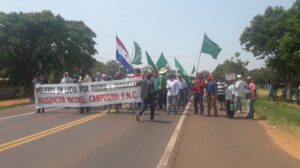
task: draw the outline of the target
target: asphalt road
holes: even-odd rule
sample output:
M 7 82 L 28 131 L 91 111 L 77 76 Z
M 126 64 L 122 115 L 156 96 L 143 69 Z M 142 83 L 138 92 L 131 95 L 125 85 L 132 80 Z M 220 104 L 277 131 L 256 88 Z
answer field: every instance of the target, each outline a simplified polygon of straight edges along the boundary
M 104 109 L 93 109 L 90 114 L 78 114 L 78 109 L 72 108 L 55 108 L 47 111 L 43 114 L 35 114 L 33 106 L 23 106 L 17 108 L 0 111 L 0 168 L 16 168 L 20 167 L 27 168 L 94 168 L 155 168 L 160 160 L 175 128 L 181 115 L 167 115 L 163 112 L 158 112 L 154 122 L 150 122 L 147 113 L 142 118 L 142 122 L 136 122 L 134 115 L 123 110 L 119 113 L 106 113 Z M 257 121 L 247 120 L 241 118 L 235 119 L 229 119 L 222 117 L 212 117 L 193 115 L 187 115 L 186 123 L 182 130 L 183 132 L 179 142 L 173 166 L 175 168 L 217 168 L 242 167 L 271 168 L 300 167 L 300 161 L 287 154 L 274 143 Z M 187 111 L 192 114 L 192 107 Z
M 268 135 L 263 126 L 259 124 L 257 120 L 249 120 L 245 119 L 246 113 L 236 114 L 236 119 L 229 119 L 224 117 L 225 113 L 218 112 L 223 116 L 213 117 L 194 115 L 187 117 L 186 124 L 183 130 L 183 134 L 178 148 L 173 166 L 175 168 L 225 168 L 300 168 L 300 161 L 295 158 L 284 151 L 273 142 L 272 138 Z
M 23 167 L 34 168 L 49 168 L 58 167 L 62 168 L 91 167 L 116 168 L 120 167 L 125 168 L 152 168 L 156 166 L 160 159 L 178 121 L 181 115 L 167 115 L 163 112 L 157 113 L 155 122 L 150 122 L 147 113 L 142 118 L 142 122 L 136 122 L 135 115 L 128 113 L 125 111 L 118 113 L 104 113 L 102 109 L 93 109 L 90 114 L 78 114 L 78 110 L 73 108 L 63 109 L 55 109 L 42 114 L 31 114 L 34 110 L 32 106 L 27 106 L 8 110 L 0 111 L 0 167 L 7 168 Z M 10 142 L 22 138 L 21 140 L 3 146 L 6 142 Z M 53 133 L 47 130 L 58 127 Z M 32 137 L 27 136 L 41 132 L 41 135 L 36 135 Z M 11 118 L 8 116 L 21 115 Z M 4 148 L 8 145 L 8 149 Z

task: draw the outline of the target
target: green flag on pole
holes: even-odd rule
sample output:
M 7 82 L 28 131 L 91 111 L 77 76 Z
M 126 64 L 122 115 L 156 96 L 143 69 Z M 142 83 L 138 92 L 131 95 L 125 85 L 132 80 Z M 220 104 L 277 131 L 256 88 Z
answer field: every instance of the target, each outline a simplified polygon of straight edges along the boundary
M 195 72 L 195 67 L 194 65 L 191 73 L 192 74 L 196 73 Z
M 138 65 L 142 64 L 142 60 L 141 62 L 142 58 L 142 54 L 140 46 L 134 41 L 135 52 L 133 60 L 132 59 L 132 64 Z
M 189 78 L 190 80 L 189 76 L 183 68 L 176 58 L 175 59 L 175 65 L 180 74 L 182 75 L 186 82 L 189 82 Z
M 161 54 L 156 64 L 156 65 L 158 69 L 159 70 L 165 66 L 165 64 L 166 66 L 168 62 L 167 61 L 162 52 Z
M 205 33 L 202 45 L 201 52 L 204 53 L 211 55 L 214 59 L 216 59 L 221 50 L 221 48 L 214 42 L 208 38 L 206 34 Z
M 157 67 L 156 66 L 149 55 L 147 51 L 146 50 L 146 55 L 148 64 L 152 66 L 154 71 L 157 71 Z

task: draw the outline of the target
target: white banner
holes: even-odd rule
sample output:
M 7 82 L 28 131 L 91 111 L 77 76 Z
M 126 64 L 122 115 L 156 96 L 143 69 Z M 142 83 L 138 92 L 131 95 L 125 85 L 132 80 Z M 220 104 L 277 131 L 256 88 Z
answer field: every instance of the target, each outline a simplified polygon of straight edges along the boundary
M 35 88 L 35 100 L 36 108 L 49 107 L 88 107 L 101 106 L 111 104 L 123 103 L 140 102 L 140 86 L 137 86 L 137 84 L 140 79 L 126 79 L 122 80 L 107 81 L 95 82 L 84 83 L 64 84 L 51 84 L 37 85 Z

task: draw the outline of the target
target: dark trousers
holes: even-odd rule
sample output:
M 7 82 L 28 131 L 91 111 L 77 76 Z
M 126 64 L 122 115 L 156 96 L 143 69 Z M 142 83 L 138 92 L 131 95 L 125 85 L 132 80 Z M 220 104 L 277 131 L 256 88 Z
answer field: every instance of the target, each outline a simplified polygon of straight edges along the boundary
M 142 115 L 143 114 L 145 110 L 148 105 L 150 106 L 150 119 L 153 120 L 154 118 L 154 102 L 153 100 L 143 99 L 143 101 L 141 105 L 141 109 L 139 113 L 139 115 Z
M 159 92 L 158 101 L 160 109 L 164 108 L 162 107 L 165 106 L 166 108 L 167 94 L 167 93 L 165 89 L 160 89 Z
M 89 114 L 89 109 L 90 111 L 89 107 L 80 107 L 80 113 L 84 113 L 85 110 L 87 114 L 88 112 Z
M 45 113 L 44 108 L 38 108 L 36 112 L 36 113 L 40 113 L 40 112 L 44 113 L 44 111 Z
M 235 110 L 230 107 L 232 103 L 232 101 L 230 100 L 226 100 L 227 112 L 226 116 L 233 117 L 234 116 Z
M 200 114 L 203 114 L 204 112 L 203 97 L 203 93 L 194 93 L 194 108 L 196 115 L 198 112 L 198 103 L 200 106 Z
M 183 108 L 186 106 L 186 90 L 184 89 L 179 89 L 179 93 L 178 102 L 177 101 L 178 105 L 178 109 L 179 109 L 181 105 Z

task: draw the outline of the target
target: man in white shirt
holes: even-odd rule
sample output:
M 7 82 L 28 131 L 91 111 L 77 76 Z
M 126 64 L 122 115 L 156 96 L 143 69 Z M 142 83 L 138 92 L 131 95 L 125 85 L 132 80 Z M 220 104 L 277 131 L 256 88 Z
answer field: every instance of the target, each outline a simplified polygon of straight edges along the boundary
M 234 109 L 234 102 L 236 91 L 235 85 L 234 84 L 234 80 L 230 80 L 229 82 L 229 86 L 225 89 L 225 96 L 227 109 L 227 113 L 226 116 L 232 118 L 233 118 L 235 110 Z
M 72 78 L 69 77 L 69 73 L 68 72 L 64 72 L 63 77 L 61 80 L 61 84 L 66 84 L 73 83 L 73 82 Z
M 178 108 L 179 110 L 181 105 L 183 108 L 183 110 L 186 104 L 186 93 L 187 95 L 186 91 L 187 87 L 188 87 L 185 80 L 183 79 L 181 75 L 179 75 L 178 78 L 179 89 L 178 102 Z
M 235 93 L 236 99 L 236 109 L 238 113 L 242 112 L 242 105 L 241 101 L 244 90 L 245 89 L 247 85 L 246 82 L 241 79 L 242 76 L 241 75 L 237 75 L 237 79 L 238 79 L 235 85 L 236 91 L 236 95 Z
M 173 108 L 173 110 L 176 115 L 177 113 L 177 97 L 179 88 L 179 84 L 177 80 L 175 78 L 175 74 L 171 74 L 169 79 L 167 81 L 167 87 L 166 85 L 167 91 L 167 113 L 169 114 L 171 110 L 171 105 Z

